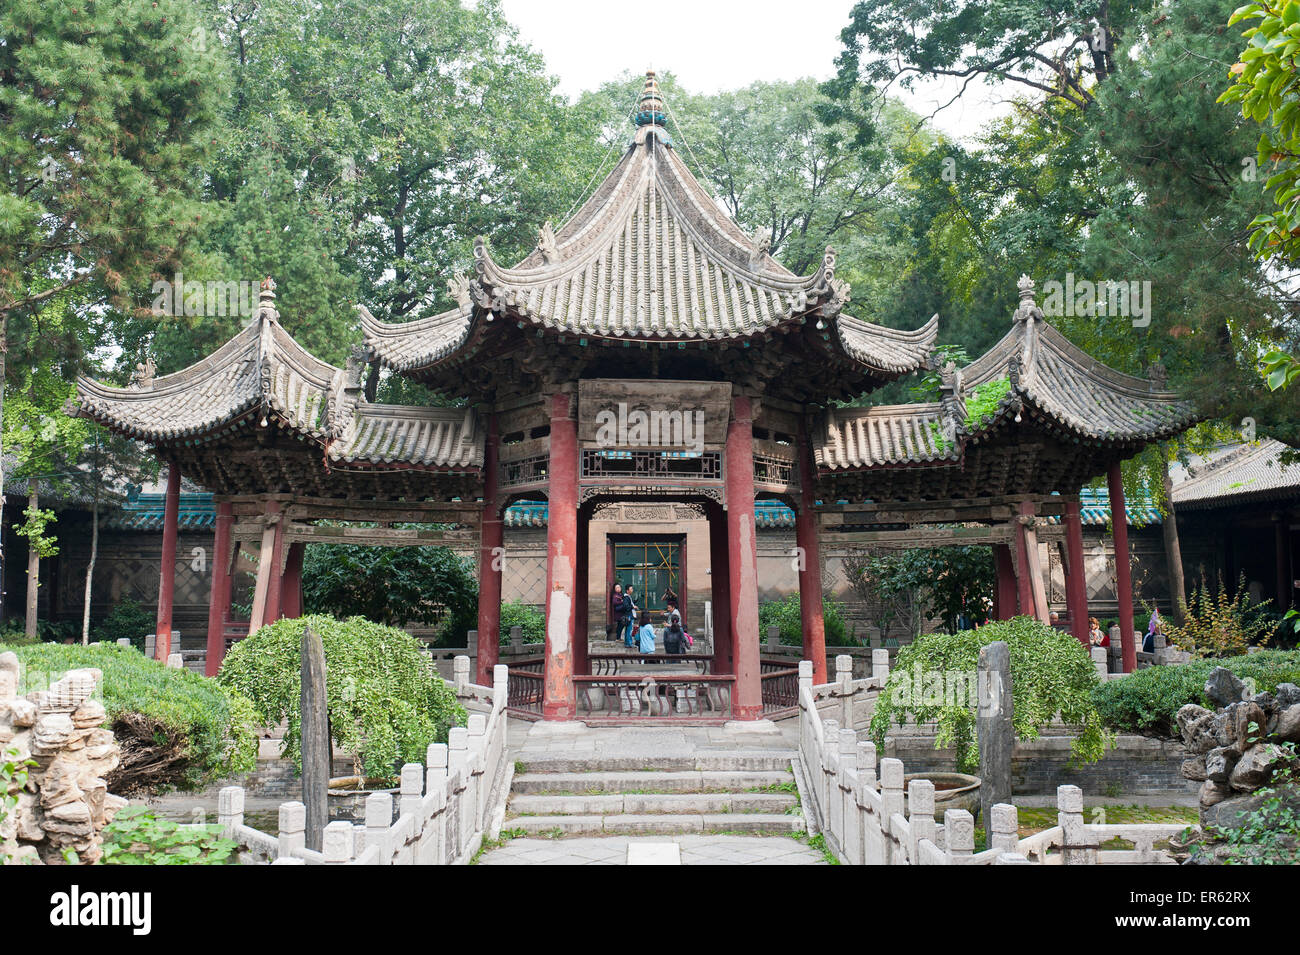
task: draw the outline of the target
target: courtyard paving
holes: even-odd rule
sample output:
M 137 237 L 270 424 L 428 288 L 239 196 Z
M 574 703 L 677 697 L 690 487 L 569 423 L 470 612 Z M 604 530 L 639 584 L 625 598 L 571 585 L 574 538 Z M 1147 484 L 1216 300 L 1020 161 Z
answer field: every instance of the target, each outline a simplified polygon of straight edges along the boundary
M 477 865 L 627 865 L 629 843 L 658 846 L 675 844 L 680 852 L 680 865 L 827 865 L 820 852 L 790 837 L 778 836 L 680 835 L 676 836 L 616 837 L 557 839 L 518 838 L 484 853 Z

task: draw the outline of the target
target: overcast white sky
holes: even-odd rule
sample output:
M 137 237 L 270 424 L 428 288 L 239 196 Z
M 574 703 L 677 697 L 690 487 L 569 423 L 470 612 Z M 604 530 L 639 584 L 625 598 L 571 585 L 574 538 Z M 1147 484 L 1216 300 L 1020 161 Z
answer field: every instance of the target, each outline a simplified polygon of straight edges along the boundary
M 522 38 L 544 55 L 549 71 L 559 77 L 559 91 L 571 98 L 628 70 L 639 72 L 649 68 L 673 72 L 688 90 L 705 93 L 742 87 L 756 81 L 792 80 L 808 75 L 822 81 L 834 74 L 834 61 L 842 47 L 838 34 L 847 25 L 854 0 L 659 0 L 643 3 L 620 3 L 615 0 L 502 0 L 507 18 L 519 28 Z M 937 115 L 934 125 L 948 134 L 965 138 L 975 133 L 990 118 L 1001 112 L 995 92 L 973 83 L 962 100 Z M 955 86 L 944 83 L 901 98 L 914 110 L 925 116 L 952 97 Z

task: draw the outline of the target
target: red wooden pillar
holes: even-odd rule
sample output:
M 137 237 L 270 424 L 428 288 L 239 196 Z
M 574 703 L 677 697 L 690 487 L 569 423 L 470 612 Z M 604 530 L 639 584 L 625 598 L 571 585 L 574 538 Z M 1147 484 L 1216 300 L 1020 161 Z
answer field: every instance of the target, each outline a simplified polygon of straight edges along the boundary
M 495 412 L 488 415 L 488 425 L 484 461 L 484 501 L 480 529 L 478 618 L 477 622 L 478 640 L 476 655 L 476 682 L 482 686 L 492 686 L 493 670 L 499 658 L 502 573 L 505 557 L 503 531 L 503 515 L 498 496 L 498 427 Z
M 551 395 L 547 556 L 546 630 L 543 694 L 543 717 L 548 720 L 570 720 L 576 711 L 573 681 L 577 544 L 578 453 L 576 423 L 570 416 L 572 397 L 567 394 Z
M 713 657 L 712 672 L 719 674 L 729 674 L 734 672 L 734 666 L 730 622 L 729 554 L 725 512 L 720 505 L 713 504 L 708 507 L 711 597 L 713 608 Z
M 818 528 L 815 506 L 815 475 L 805 424 L 798 437 L 800 500 L 796 518 L 796 541 L 799 564 L 799 580 L 803 657 L 813 663 L 814 684 L 820 685 L 828 682 Z
M 282 617 L 295 618 L 302 616 L 302 573 L 305 550 L 305 544 L 301 542 L 289 543 L 283 576 L 281 606 Z
M 1009 620 L 1017 615 L 1018 609 L 1017 580 L 1011 553 L 1010 546 L 1005 544 L 997 544 L 993 547 L 995 560 L 997 579 L 994 614 L 997 620 Z
M 233 516 L 233 506 L 230 501 L 218 502 L 213 548 L 210 560 L 211 581 L 205 673 L 209 677 L 217 675 L 224 657 L 225 647 L 224 629 L 230 605 L 232 587 L 230 545 Z
M 1115 549 L 1116 585 L 1124 673 L 1133 672 L 1136 668 L 1136 654 L 1130 558 L 1127 536 L 1127 517 L 1120 465 L 1118 461 L 1108 470 L 1108 489 Z
M 589 632 L 589 558 L 590 516 L 587 509 L 580 508 L 578 515 L 575 602 L 574 674 L 589 674 L 588 648 Z
M 155 659 L 166 662 L 171 650 L 171 642 L 175 571 L 178 530 L 179 497 L 181 473 L 175 460 L 169 462 L 165 501 L 163 539 L 160 563 L 160 575 L 155 634 Z
M 760 647 L 757 582 L 757 556 L 755 527 L 752 410 L 752 398 L 737 395 L 733 400 L 733 411 L 727 434 L 725 453 L 725 478 L 729 564 L 730 626 L 736 677 L 732 703 L 733 717 L 740 720 L 756 720 L 762 715 Z
M 1086 572 L 1084 564 L 1080 502 L 1076 501 L 1066 501 L 1065 510 L 1067 565 L 1065 576 L 1067 607 L 1070 618 L 1071 632 L 1085 647 L 1089 646 L 1089 633 L 1086 588 Z

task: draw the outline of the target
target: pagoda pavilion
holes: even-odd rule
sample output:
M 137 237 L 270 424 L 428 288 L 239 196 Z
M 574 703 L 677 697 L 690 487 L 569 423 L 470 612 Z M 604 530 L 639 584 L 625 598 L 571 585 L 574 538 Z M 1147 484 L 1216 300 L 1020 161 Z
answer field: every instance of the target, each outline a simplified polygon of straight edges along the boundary
M 548 502 L 544 654 L 536 672 L 511 671 L 511 703 L 549 719 L 619 715 L 616 686 L 594 672 L 588 649 L 593 608 L 603 631 L 604 582 L 590 586 L 588 525 L 599 510 L 626 501 L 673 501 L 708 519 L 714 639 L 705 674 L 680 681 L 670 712 L 752 721 L 775 708 L 760 657 L 755 501 L 780 500 L 795 511 L 804 653 L 825 683 L 820 541 L 916 541 L 991 545 L 998 561 L 997 616 L 1048 615 L 1036 534 L 1048 522 L 1065 524 L 1069 618 L 1075 635 L 1087 642 L 1079 490 L 1097 474 L 1109 474 L 1111 507 L 1124 512 L 1119 462 L 1189 427 L 1196 413 L 1158 377 L 1135 378 L 1101 366 L 1046 323 L 1026 277 L 1008 335 L 971 366 L 941 368 L 942 398 L 935 403 L 864 407 L 837 406 L 934 362 L 937 317 L 914 331 L 890 330 L 845 313 L 850 294 L 829 247 L 814 275 L 796 276 L 773 259 L 763 234 L 745 234 L 692 175 L 672 145 L 654 73 L 649 74 L 635 119 L 635 135 L 613 171 L 567 224 L 541 226 L 535 251 L 512 268 L 497 262 L 484 240 L 476 241 L 473 275 L 451 277 L 454 310 L 405 323 L 386 323 L 360 308 L 361 342 L 342 369 L 307 354 L 281 326 L 272 282 L 265 281 L 255 316 L 239 334 L 199 364 L 159 378 L 143 367 L 126 389 L 81 379 L 73 412 L 147 444 L 169 466 L 155 652 L 168 655 L 180 475 L 213 492 L 217 505 L 208 633 L 207 672 L 215 672 L 230 641 L 281 617 L 300 614 L 303 546 L 316 541 L 412 546 L 478 541 L 478 682 L 487 682 L 498 655 L 504 509 L 522 499 Z M 373 362 L 463 402 L 455 409 L 368 402 L 361 381 Z M 250 625 L 231 620 L 231 569 L 241 547 L 257 546 L 260 557 Z M 1114 522 L 1125 662 L 1136 662 L 1125 524 Z M 966 404 L 976 392 L 998 396 L 992 413 L 972 419 Z

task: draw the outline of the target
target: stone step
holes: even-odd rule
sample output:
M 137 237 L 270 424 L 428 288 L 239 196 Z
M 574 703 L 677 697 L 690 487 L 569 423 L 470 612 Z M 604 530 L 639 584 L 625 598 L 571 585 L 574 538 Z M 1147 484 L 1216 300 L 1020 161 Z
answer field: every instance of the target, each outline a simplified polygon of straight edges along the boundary
M 668 793 L 581 795 L 511 795 L 507 811 L 513 815 L 553 816 L 557 815 L 672 814 L 783 813 L 792 809 L 797 803 L 796 797 L 789 793 L 728 792 L 724 793 Z
M 527 774 L 561 774 L 640 771 L 661 772 L 758 772 L 789 771 L 793 752 L 769 751 L 750 752 L 731 751 L 673 756 L 609 756 L 565 754 L 550 756 L 530 755 L 523 760 Z
M 555 772 L 534 772 L 530 765 L 525 772 L 514 777 L 512 792 L 516 794 L 568 794 L 579 796 L 637 793 L 696 793 L 716 791 L 737 793 L 794 782 L 788 760 L 783 768 L 755 770 L 702 770 Z
M 603 834 L 728 832 L 787 833 L 804 831 L 804 821 L 800 814 L 750 813 L 687 814 L 642 814 L 620 813 L 607 815 L 590 814 L 580 815 L 523 816 L 507 819 L 503 828 L 525 831 L 530 834 Z

